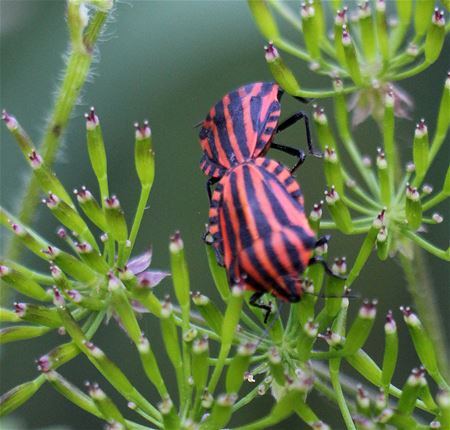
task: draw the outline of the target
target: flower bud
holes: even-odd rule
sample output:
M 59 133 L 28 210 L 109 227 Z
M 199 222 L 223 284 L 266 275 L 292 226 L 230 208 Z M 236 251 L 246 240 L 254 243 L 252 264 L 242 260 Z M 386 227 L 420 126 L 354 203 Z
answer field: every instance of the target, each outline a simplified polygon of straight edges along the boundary
M 390 233 L 387 227 L 386 226 L 382 226 L 379 232 L 378 232 L 376 240 L 377 254 L 380 260 L 385 261 L 388 257 L 391 244 L 391 240 L 392 238 Z
M 361 35 L 361 44 L 363 48 L 364 54 L 370 64 L 375 60 L 377 53 L 377 44 L 376 35 L 374 29 L 374 25 L 372 13 L 368 0 L 364 2 L 359 4 L 359 11 L 358 18 Z
M 388 167 L 387 161 L 384 152 L 378 147 L 377 152 L 376 166 L 377 165 L 380 188 L 381 200 L 383 204 L 387 206 L 390 205 L 391 194 L 389 178 Z
M 398 352 L 398 337 L 396 323 L 392 316 L 392 312 L 390 310 L 387 314 L 384 328 L 385 332 L 385 345 L 383 358 L 382 371 L 381 380 L 382 378 L 382 384 L 385 392 L 388 392 L 389 386 L 397 364 Z
M 424 377 L 424 369 L 413 369 L 405 384 L 402 388 L 402 393 L 401 393 L 397 407 L 397 411 L 403 414 L 407 415 L 411 414 L 414 409 L 417 398 L 422 384 L 422 380 Z
M 159 366 L 149 342 L 147 338 L 142 335 L 137 346 L 143 368 L 148 378 L 151 382 L 156 388 L 160 396 L 163 398 L 168 396 L 168 392 L 163 378 L 160 372 Z
M 154 160 L 154 155 L 152 147 L 151 129 L 148 124 L 148 121 L 144 121 L 143 125 L 135 124 L 135 166 L 140 181 L 143 188 L 150 188 L 153 183 L 155 171 Z
M 48 301 L 49 297 L 46 292 L 39 284 L 29 277 L 17 271 L 12 269 L 5 265 L 0 265 L 0 277 L 2 281 L 22 294 L 35 299 L 43 301 Z
M 75 289 L 67 290 L 67 294 L 71 301 L 84 308 L 95 311 L 99 311 L 105 308 L 104 303 L 99 299 L 94 296 L 90 296 L 82 295 L 79 291 Z
M 109 228 L 108 232 L 111 237 L 118 242 L 123 244 L 127 241 L 128 237 L 128 230 L 124 214 L 119 201 L 117 197 L 114 195 L 110 197 L 104 199 L 105 214 L 106 220 Z
M 46 199 L 43 200 L 43 204 L 44 202 L 52 212 L 55 217 L 69 229 L 73 231 L 81 238 L 87 241 L 90 245 L 98 250 L 98 247 L 94 237 L 90 231 L 88 226 L 76 211 L 70 206 L 59 198 L 56 194 L 49 192 Z
M 10 326 L 0 329 L 0 345 L 8 343 L 17 341 L 30 339 L 41 336 L 47 333 L 51 328 L 47 327 L 31 325 L 18 325 L 14 326 Z M 16 318 L 14 322 L 20 321 L 20 318 L 15 314 Z M 1 321 L 8 321 L 2 317 Z M 11 317 L 7 320 L 11 322 Z
M 284 368 L 282 362 L 282 358 L 280 353 L 276 347 L 271 347 L 268 352 L 267 355 L 269 363 L 270 371 L 274 379 L 279 385 L 284 386 L 286 382 L 286 379 L 284 373 Z
M 309 217 L 309 221 L 310 227 L 314 230 L 317 235 L 320 229 L 320 221 L 322 217 L 322 209 L 323 201 L 319 201 L 321 202 L 313 204 L 313 209 L 310 213 Z
M 351 217 L 349 210 L 345 204 L 344 204 L 334 186 L 332 185 L 330 189 L 325 192 L 325 199 L 328 205 L 329 210 L 333 219 L 338 227 L 342 232 L 347 233 L 351 232 L 353 225 Z
M 338 333 L 334 332 L 333 332 L 329 327 L 325 333 L 326 334 L 319 334 L 318 337 L 323 339 L 327 342 L 329 346 L 334 347 L 342 344 L 343 341 L 342 338 Z
M 342 36 L 341 41 L 343 48 L 347 66 L 349 74 L 356 85 L 362 85 L 362 78 L 358 60 L 356 55 L 356 51 L 351 37 L 349 33 L 346 25 L 343 25 L 342 30 Z
M 342 41 L 343 34 L 343 30 L 344 26 L 347 22 L 346 15 L 348 9 L 346 5 L 342 10 L 337 10 L 334 22 L 334 42 L 335 46 L 336 56 L 340 64 L 343 65 L 346 63 L 346 59 Z
M 207 297 L 198 292 L 192 294 L 192 299 L 198 310 L 207 323 L 210 328 L 216 333 L 220 334 L 223 321 L 223 315 L 214 303 Z
M 104 213 L 90 191 L 83 185 L 80 190 L 76 189 L 74 190 L 74 194 L 76 195 L 78 202 L 81 208 L 87 217 L 98 227 L 103 231 L 107 230 L 107 226 Z
M 337 154 L 335 150 L 325 145 L 324 158 L 324 170 L 326 179 L 328 184 L 334 184 L 336 189 L 339 194 L 344 195 L 344 179 L 343 174 L 339 160 Z
M 126 427 L 126 423 L 121 413 L 117 407 L 113 402 L 99 386 L 97 383 L 87 383 L 88 391 L 89 395 L 93 400 L 98 409 L 101 413 L 105 420 L 109 422 L 116 422 L 121 424 L 123 429 L 127 428 Z
M 420 183 L 423 179 L 426 173 L 428 167 L 429 161 L 429 150 L 428 131 L 424 119 L 421 119 L 419 123 L 417 124 L 414 138 L 413 149 L 413 158 L 415 166 L 416 178 L 415 183 Z
M 444 43 L 445 37 L 445 23 L 444 12 L 440 11 L 436 8 L 432 17 L 431 25 L 428 29 L 425 42 L 425 60 L 430 64 L 435 62 L 438 58 L 442 49 Z M 427 3 L 432 2 L 429 0 L 427 0 L 422 2 Z
M 108 273 L 108 288 L 111 293 L 111 302 L 115 311 L 119 317 L 123 328 L 137 346 L 141 340 L 141 330 L 138 323 L 133 309 L 125 292 L 125 288 L 118 278 L 116 278 L 113 273 Z
M 102 274 L 106 274 L 109 270 L 109 266 L 98 251 L 98 250 L 92 248 L 91 244 L 85 242 L 75 244 L 75 249 L 79 255 L 82 260 L 91 268 L 97 272 Z
M 376 21 L 376 34 L 378 41 L 379 50 L 381 54 L 384 61 L 386 62 L 389 57 L 389 38 L 386 19 L 386 4 L 385 0 L 377 0 L 375 5 L 376 9 L 376 15 L 375 13 Z
M 208 359 L 209 353 L 208 336 L 203 337 L 195 340 L 192 347 L 192 375 L 197 391 L 201 392 L 207 384 L 208 370 L 209 372 Z
M 266 53 L 265 57 L 272 75 L 277 83 L 290 94 L 295 95 L 300 95 L 301 88 L 294 75 L 284 62 L 273 44 L 269 43 L 265 48 Z
M 319 32 L 319 23 L 316 14 L 315 10 L 315 6 L 311 3 L 302 3 L 301 8 L 302 30 L 306 47 L 309 54 L 312 60 L 316 61 L 320 59 L 320 45 L 321 35 Z
M 171 262 L 171 269 L 175 293 L 182 310 L 183 320 L 187 321 L 189 319 L 190 301 L 190 283 L 188 270 L 184 250 L 184 246 L 179 230 L 170 238 L 170 244 L 169 246 Z
M 435 379 L 439 373 L 436 354 L 433 343 L 418 317 L 412 311 L 409 307 L 402 307 L 399 309 L 403 312 L 404 319 L 408 327 L 417 354 L 423 365 L 429 374 Z
M 166 317 L 164 316 L 166 307 L 170 303 L 167 297 L 164 304 L 163 303 L 162 317 L 160 320 L 161 327 L 161 331 L 165 348 L 171 362 L 174 368 L 177 369 L 181 368 L 183 363 L 181 353 L 177 329 L 173 315 L 170 312 L 170 316 Z
M 85 114 L 87 135 L 87 144 L 90 161 L 94 172 L 100 185 L 100 187 L 102 198 L 106 198 L 108 194 L 107 171 L 107 161 L 105 147 L 104 145 L 102 131 L 100 125 L 98 116 L 96 115 L 94 107 L 91 107 L 90 112 Z
M 317 421 L 312 423 L 312 429 L 315 430 L 330 430 L 330 427 L 325 423 L 321 421 Z
M 8 415 L 27 401 L 35 394 L 40 387 L 45 381 L 45 379 L 39 377 L 34 380 L 26 382 L 11 389 L 0 397 L 0 406 L 2 415 Z
M 244 343 L 239 345 L 237 353 L 233 358 L 228 368 L 226 376 L 226 382 L 225 384 L 227 393 L 237 393 L 242 385 L 244 380 L 244 376 L 247 371 L 250 361 L 251 356 L 255 353 L 256 349 L 256 345 L 252 343 Z
M 206 388 L 205 389 L 202 395 L 201 402 L 201 406 L 206 409 L 210 409 L 212 406 L 214 402 L 214 398 L 213 397 Z
M 434 157 L 437 153 L 440 147 L 445 140 L 446 133 L 450 124 L 450 72 L 448 72 L 443 91 L 440 104 L 436 128 L 434 141 L 436 142 L 431 149 L 430 158 Z M 447 183 L 448 183 L 447 193 L 450 194 L 450 178 Z
M 204 422 L 208 428 L 224 428 L 230 419 L 232 414 L 232 407 L 237 399 L 237 395 L 233 393 L 223 394 L 219 395 L 213 405 L 211 413 Z
M 406 218 L 411 229 L 417 230 L 420 226 L 422 222 L 422 205 L 420 199 L 420 195 L 416 188 L 407 183 L 406 189 L 406 193 L 405 210 Z
M 357 388 L 356 399 L 356 403 L 358 412 L 366 416 L 370 416 L 370 399 L 368 393 L 362 386 L 363 385 L 358 384 Z
M 372 302 L 366 301 L 360 309 L 358 315 L 350 328 L 346 338 L 345 344 L 343 349 L 345 354 L 353 355 L 358 350 L 363 347 L 372 329 L 376 314 L 376 309 L 377 301 L 373 300 Z
M 436 403 L 439 405 L 441 412 L 439 419 L 442 429 L 449 428 L 450 426 L 450 395 L 449 391 L 444 389 L 440 389 L 436 396 Z
M 163 423 L 165 429 L 171 430 L 171 429 L 175 430 L 180 428 L 180 419 L 177 413 L 177 411 L 170 397 L 166 397 L 158 404 L 158 408 L 162 415 Z
M 297 353 L 298 357 L 301 362 L 305 362 L 309 359 L 312 347 L 317 337 L 318 333 L 319 325 L 312 320 L 314 319 L 309 319 L 302 327 L 302 331 L 298 338 L 297 345 Z
M 47 327 L 54 328 L 61 326 L 61 320 L 58 315 L 56 309 L 37 305 L 28 303 L 23 303 L 15 302 L 14 307 L 17 315 L 23 320 L 32 322 L 36 324 L 42 325 Z

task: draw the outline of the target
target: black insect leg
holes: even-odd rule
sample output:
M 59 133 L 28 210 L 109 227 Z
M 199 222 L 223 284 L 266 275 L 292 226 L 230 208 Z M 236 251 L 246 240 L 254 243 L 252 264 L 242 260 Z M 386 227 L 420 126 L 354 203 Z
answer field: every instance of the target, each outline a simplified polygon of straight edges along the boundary
M 306 113 L 301 111 L 295 113 L 288 118 L 280 124 L 278 126 L 275 132 L 276 134 L 286 129 L 303 119 L 305 123 L 306 136 L 309 153 L 317 157 L 322 157 L 322 153 L 313 148 L 311 135 L 309 123 L 309 119 Z
M 310 102 L 315 99 L 301 97 L 299 96 L 294 96 L 292 97 L 299 101 L 305 104 L 311 103 Z
M 310 102 L 315 99 L 300 97 L 302 96 L 291 96 L 295 99 L 305 104 L 311 103 Z M 285 91 L 280 87 L 279 86 L 277 97 L 278 101 L 281 101 L 281 99 Z
M 326 261 L 320 256 L 313 256 L 315 257 L 311 257 L 308 263 L 308 266 L 314 264 L 321 264 L 324 268 L 326 273 L 329 275 L 339 279 L 345 280 L 348 279 L 344 276 L 338 275 L 334 273 L 328 265 Z
M 318 247 L 322 246 L 326 244 L 330 241 L 331 237 L 330 235 L 326 235 L 321 237 L 320 237 L 316 242 L 314 246 L 315 248 Z
M 259 299 L 266 293 L 262 292 L 256 292 L 250 297 L 249 302 L 250 305 L 261 309 L 265 311 L 264 322 L 266 324 L 271 312 L 272 312 L 272 307 L 263 303 L 259 302 Z
M 206 183 L 206 187 L 209 200 L 210 205 L 212 201 L 212 192 L 211 187 L 217 183 L 220 179 L 221 178 L 212 177 L 208 179 L 208 180 Z
M 303 150 L 301 150 L 272 142 L 271 144 L 271 148 L 279 150 L 286 153 L 290 155 L 296 156 L 298 159 L 297 163 L 290 169 L 290 173 L 294 173 L 297 168 L 305 161 L 306 157 L 306 155 Z
M 214 239 L 207 227 L 207 229 L 204 234 L 203 232 L 202 238 L 203 242 L 207 245 L 212 246 L 214 251 L 217 263 L 220 267 L 225 267 L 225 264 L 222 256 L 217 246 L 214 245 Z

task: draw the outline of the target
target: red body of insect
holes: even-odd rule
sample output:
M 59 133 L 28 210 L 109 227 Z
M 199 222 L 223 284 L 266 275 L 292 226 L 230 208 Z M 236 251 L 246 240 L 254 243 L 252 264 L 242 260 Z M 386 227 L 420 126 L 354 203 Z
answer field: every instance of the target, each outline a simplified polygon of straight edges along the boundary
M 265 154 L 269 148 L 271 139 L 275 131 L 280 117 L 281 109 L 279 99 L 283 90 L 274 82 L 257 82 L 240 87 L 224 96 L 216 105 L 212 107 L 203 123 L 199 134 L 201 146 L 204 152 L 200 164 L 202 170 L 209 178 L 220 178 L 232 167 Z
M 297 183 L 286 168 L 276 161 L 261 157 L 257 159 L 242 163 L 230 169 L 217 185 L 212 198 L 209 216 L 209 231 L 213 238 L 213 245 L 223 257 L 230 283 L 238 283 L 248 289 L 256 291 L 258 299 L 263 293 L 270 293 L 286 301 L 295 302 L 300 300 L 302 293 L 300 277 L 310 261 L 316 241 L 315 235 L 309 226 L 303 207 L 303 197 Z

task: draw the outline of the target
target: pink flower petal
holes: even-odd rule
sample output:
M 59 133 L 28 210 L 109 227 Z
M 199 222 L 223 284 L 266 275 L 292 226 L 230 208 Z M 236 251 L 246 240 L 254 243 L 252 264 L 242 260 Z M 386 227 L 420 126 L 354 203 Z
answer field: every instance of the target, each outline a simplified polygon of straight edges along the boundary
M 127 264 L 127 268 L 134 274 L 137 274 L 142 272 L 149 267 L 150 264 L 152 259 L 152 250 L 151 248 L 148 250 L 143 254 L 133 258 L 129 260 Z
M 152 288 L 159 284 L 165 277 L 170 276 L 170 273 L 161 271 L 147 271 L 137 275 L 138 281 L 141 287 Z

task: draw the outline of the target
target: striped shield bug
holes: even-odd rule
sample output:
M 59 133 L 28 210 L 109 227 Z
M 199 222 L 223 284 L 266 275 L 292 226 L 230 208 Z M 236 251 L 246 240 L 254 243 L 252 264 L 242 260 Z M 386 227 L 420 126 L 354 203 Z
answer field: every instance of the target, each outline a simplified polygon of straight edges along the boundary
M 303 197 L 298 184 L 287 169 L 275 160 L 260 157 L 255 160 L 242 163 L 229 170 L 216 186 L 212 197 L 209 215 L 209 233 L 212 238 L 212 243 L 219 258 L 223 255 L 223 264 L 226 269 L 230 284 L 238 282 L 246 289 L 255 291 L 250 300 L 251 304 L 266 310 L 266 320 L 271 308 L 257 301 L 263 294 L 269 293 L 287 302 L 299 302 L 303 293 L 301 275 L 309 264 L 321 262 L 330 274 L 327 264 L 318 257 L 313 257 L 314 248 L 318 242 L 308 223 L 303 206 Z
M 243 162 L 263 156 L 271 148 L 285 152 L 298 158 L 295 164 L 290 171 L 294 172 L 301 164 L 306 156 L 303 150 L 278 144 L 273 141 L 274 135 L 284 130 L 298 121 L 303 119 L 305 123 L 307 145 L 310 153 L 318 156 L 322 155 L 313 149 L 308 118 L 306 114 L 302 111 L 297 112 L 279 124 L 281 109 L 280 101 L 284 91 L 278 84 L 271 82 L 257 82 L 240 87 L 224 96 L 218 103 L 211 108 L 205 120 L 201 123 L 202 127 L 199 133 L 200 142 L 203 152 L 200 164 L 202 170 L 209 178 L 207 185 L 208 195 L 211 201 L 211 186 L 215 183 L 225 174 L 227 170 Z M 306 103 L 306 99 L 295 97 Z

